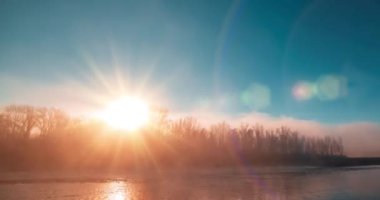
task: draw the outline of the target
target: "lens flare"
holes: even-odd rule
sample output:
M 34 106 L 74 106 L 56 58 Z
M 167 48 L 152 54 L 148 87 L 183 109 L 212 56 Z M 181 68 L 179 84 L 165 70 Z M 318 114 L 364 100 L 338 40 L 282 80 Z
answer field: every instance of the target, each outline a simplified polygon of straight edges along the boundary
M 271 104 L 271 93 L 270 88 L 266 86 L 258 83 L 254 83 L 247 89 L 241 94 L 240 98 L 243 104 L 257 110 L 266 108 L 267 107 Z
M 318 87 L 318 97 L 322 100 L 334 100 L 347 94 L 347 79 L 342 76 L 326 75 L 328 76 L 323 76 L 317 81 Z
M 296 83 L 292 90 L 293 95 L 297 100 L 301 100 L 301 101 L 305 100 L 309 100 L 310 99 L 314 96 L 317 91 L 316 87 L 312 83 L 304 81 L 299 81 L 301 82 Z
M 347 80 L 344 76 L 338 75 L 326 75 L 319 77 L 318 81 L 312 82 L 304 81 L 300 81 L 295 84 L 292 89 L 292 94 L 295 99 L 301 101 L 310 100 L 314 98 L 317 98 L 322 101 L 328 101 L 335 100 L 339 98 L 344 97 L 347 93 L 348 89 L 347 88 Z

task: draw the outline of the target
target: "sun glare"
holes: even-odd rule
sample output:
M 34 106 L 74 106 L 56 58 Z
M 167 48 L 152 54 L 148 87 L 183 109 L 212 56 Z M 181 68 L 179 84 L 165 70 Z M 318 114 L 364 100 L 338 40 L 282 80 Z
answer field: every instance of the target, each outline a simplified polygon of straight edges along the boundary
M 150 111 L 147 103 L 141 99 L 135 97 L 127 96 L 119 99 L 108 104 L 105 110 L 100 114 L 100 118 L 104 121 L 110 126 L 115 129 L 122 130 L 133 131 L 139 129 L 149 121 L 149 115 Z

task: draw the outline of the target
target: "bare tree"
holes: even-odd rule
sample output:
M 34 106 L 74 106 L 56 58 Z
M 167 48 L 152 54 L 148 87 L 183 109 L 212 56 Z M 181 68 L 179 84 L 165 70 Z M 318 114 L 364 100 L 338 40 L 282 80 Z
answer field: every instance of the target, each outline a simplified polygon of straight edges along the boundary
M 69 118 L 66 113 L 65 113 L 61 110 L 54 108 L 39 108 L 38 111 L 38 120 L 36 125 L 40 131 L 40 134 L 44 136 L 48 135 L 52 135 L 52 134 L 64 131 L 64 130 L 67 126 L 69 122 Z
M 38 116 L 37 112 L 35 108 L 31 106 L 23 105 L 17 106 L 19 105 L 11 105 L 4 108 L 3 117 L 9 123 L 8 125 L 8 129 L 9 133 L 18 137 L 25 138 L 29 138 L 32 129 L 34 128 L 38 121 Z

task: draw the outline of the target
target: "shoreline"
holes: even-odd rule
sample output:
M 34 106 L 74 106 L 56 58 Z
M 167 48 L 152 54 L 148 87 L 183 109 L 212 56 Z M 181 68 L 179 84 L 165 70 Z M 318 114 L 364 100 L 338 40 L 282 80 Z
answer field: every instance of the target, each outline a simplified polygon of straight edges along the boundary
M 74 167 L 70 168 L 48 168 L 40 167 L 42 168 L 24 169 L 12 169 L 0 168 L 0 173 L 20 173 L 26 172 L 29 173 L 52 172 L 56 173 L 77 172 L 81 173 L 82 172 L 102 172 L 106 173 L 129 172 L 142 172 L 146 171 L 153 172 L 158 172 L 162 170 L 166 171 L 189 170 L 207 170 L 228 168 L 229 169 L 237 169 L 255 167 L 261 167 L 266 168 L 275 167 L 307 167 L 328 168 L 330 167 L 335 168 L 354 167 L 369 166 L 373 166 L 380 165 L 380 157 L 338 157 L 332 158 L 328 157 L 326 158 L 314 158 L 306 160 L 296 160 L 292 159 L 278 160 L 273 160 L 270 162 L 265 162 L 255 161 L 250 163 L 240 164 L 234 164 L 226 163 L 218 165 L 185 165 L 159 166 L 146 166 L 124 167 L 120 167 L 112 168 L 108 167 L 98 168 Z

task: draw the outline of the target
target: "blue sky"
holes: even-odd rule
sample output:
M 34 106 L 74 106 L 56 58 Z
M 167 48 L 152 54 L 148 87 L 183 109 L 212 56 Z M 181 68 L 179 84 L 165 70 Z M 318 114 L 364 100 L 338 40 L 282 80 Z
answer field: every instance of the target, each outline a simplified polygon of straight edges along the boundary
M 15 102 L 30 103 L 45 103 L 51 100 L 53 105 L 67 104 L 71 95 L 82 95 L 88 97 L 83 91 L 73 92 L 82 87 L 91 87 L 101 97 L 104 91 L 124 87 L 114 83 L 121 77 L 128 88 L 145 94 L 154 93 L 164 99 L 168 99 L 166 106 L 173 111 L 184 112 L 200 109 L 233 115 L 242 113 L 259 112 L 274 116 L 284 116 L 327 123 L 344 123 L 362 121 L 379 123 L 380 95 L 378 90 L 380 84 L 380 1 L 284 1 L 278 0 L 256 1 L 252 0 L 230 1 L 219 0 L 201 1 L 162 1 L 158 0 L 138 1 L 17 1 L 5 0 L 0 2 L 0 79 L 0 103 L 4 105 Z M 70 87 L 57 95 L 53 92 L 64 86 Z M 71 100 L 86 104 L 76 98 Z

